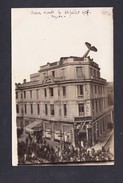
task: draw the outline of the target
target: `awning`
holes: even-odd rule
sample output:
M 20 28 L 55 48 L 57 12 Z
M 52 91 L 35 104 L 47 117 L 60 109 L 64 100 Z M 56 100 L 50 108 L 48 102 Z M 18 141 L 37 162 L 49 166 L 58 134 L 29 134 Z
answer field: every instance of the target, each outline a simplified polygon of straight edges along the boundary
M 52 128 L 51 123 L 45 123 L 45 126 L 46 130 L 49 129 L 51 130 Z
M 38 121 L 34 121 L 34 122 L 25 127 L 25 130 L 28 132 L 40 131 L 42 128 L 42 123 Z
M 71 125 L 67 126 L 69 125 L 64 125 L 63 127 L 64 133 L 71 133 L 72 129 Z
M 61 125 L 60 124 L 56 125 L 58 124 L 54 124 L 54 130 L 57 131 L 61 131 Z
M 86 132 L 86 125 L 87 127 L 86 122 L 82 123 L 76 127 L 78 128 L 76 129 L 79 129 L 80 132 Z

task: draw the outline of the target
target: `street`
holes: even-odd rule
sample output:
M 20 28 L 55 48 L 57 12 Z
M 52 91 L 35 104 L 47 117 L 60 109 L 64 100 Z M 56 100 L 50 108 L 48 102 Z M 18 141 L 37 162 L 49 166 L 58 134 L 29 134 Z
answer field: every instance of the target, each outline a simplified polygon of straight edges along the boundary
M 110 152 L 112 155 L 113 157 L 114 155 L 114 132 L 113 132 L 110 138 L 105 147 L 106 147 L 107 150 L 109 147 Z

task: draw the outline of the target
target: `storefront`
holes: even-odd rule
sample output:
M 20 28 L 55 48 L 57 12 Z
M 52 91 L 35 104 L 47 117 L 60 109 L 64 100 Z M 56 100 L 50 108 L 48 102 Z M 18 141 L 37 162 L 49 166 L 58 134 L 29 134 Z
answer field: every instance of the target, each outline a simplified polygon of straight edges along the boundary
M 45 123 L 44 136 L 46 138 L 51 139 L 52 135 L 51 132 L 52 134 L 52 128 L 51 123 Z
M 64 137 L 64 142 L 67 143 L 72 143 L 72 127 L 68 125 L 64 125 L 63 127 Z
M 61 124 L 57 123 L 59 124 L 55 124 L 55 122 L 53 126 L 54 132 L 54 140 L 57 141 L 62 141 L 63 137 L 63 135 L 61 129 Z

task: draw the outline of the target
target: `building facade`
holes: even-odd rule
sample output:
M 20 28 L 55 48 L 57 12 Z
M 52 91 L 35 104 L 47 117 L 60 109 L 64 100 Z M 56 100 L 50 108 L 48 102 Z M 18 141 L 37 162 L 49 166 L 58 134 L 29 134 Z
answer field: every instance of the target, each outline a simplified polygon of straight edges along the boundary
M 114 105 L 114 87 L 113 82 L 108 82 L 108 104 L 110 105 Z
M 106 132 L 108 128 L 108 124 L 113 122 L 112 114 L 113 108 L 108 106 L 108 97 L 107 84 L 106 80 L 100 77 L 100 69 L 97 63 L 94 62 L 91 58 L 86 56 L 85 58 L 79 57 L 72 57 L 63 57 L 58 61 L 41 66 L 38 72 L 30 75 L 30 82 L 26 82 L 26 79 L 21 85 L 20 83 L 16 84 L 16 101 L 17 123 L 17 127 L 26 129 L 31 124 L 35 124 L 35 122 L 39 122 L 41 128 L 43 133 L 43 137 L 52 141 L 52 142 L 57 141 L 61 144 L 68 143 L 72 144 L 74 146 L 82 145 L 86 142 L 88 146 L 91 146 L 98 142 L 102 134 Z

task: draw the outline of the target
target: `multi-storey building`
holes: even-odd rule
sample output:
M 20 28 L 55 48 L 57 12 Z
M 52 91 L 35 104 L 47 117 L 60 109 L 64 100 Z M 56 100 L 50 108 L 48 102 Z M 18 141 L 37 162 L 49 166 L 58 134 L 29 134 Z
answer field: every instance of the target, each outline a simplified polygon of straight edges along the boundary
M 75 146 L 80 143 L 87 142 L 91 146 L 95 144 L 99 140 L 101 135 L 108 129 L 108 124 L 113 121 L 112 114 L 113 108 L 109 108 L 108 104 L 107 95 L 107 84 L 106 80 L 100 77 L 100 69 L 97 63 L 96 63 L 89 57 L 63 57 L 58 61 L 41 66 L 38 72 L 30 75 L 30 82 L 26 82 L 26 80 L 21 84 L 16 84 L 16 100 L 17 122 L 17 126 L 25 129 L 25 131 L 29 129 L 40 128 L 43 132 L 43 136 L 53 141 L 58 140 L 61 144 L 65 143 L 69 143 Z
M 109 105 L 113 105 L 114 103 L 114 89 L 113 82 L 108 82 L 108 103 Z

